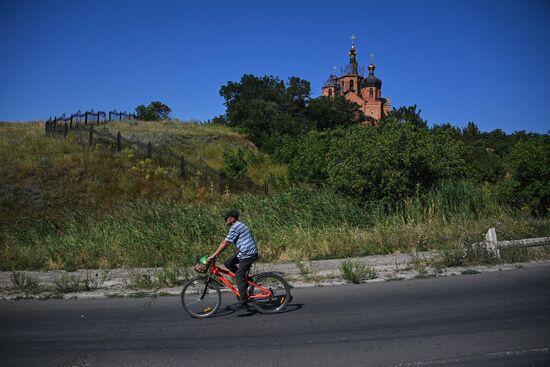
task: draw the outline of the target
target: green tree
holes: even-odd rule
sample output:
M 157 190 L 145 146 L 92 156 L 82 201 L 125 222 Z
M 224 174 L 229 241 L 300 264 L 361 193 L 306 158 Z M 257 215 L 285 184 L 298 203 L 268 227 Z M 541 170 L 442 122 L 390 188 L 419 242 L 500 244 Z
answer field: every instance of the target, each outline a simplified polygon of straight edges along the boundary
M 535 214 L 542 215 L 548 215 L 550 207 L 550 136 L 546 135 L 526 140 L 522 140 L 516 143 L 506 158 L 507 172 L 506 178 L 501 184 L 501 191 L 505 200 L 517 207 L 529 207 Z
M 460 177 L 464 176 L 463 143 L 456 140 L 450 132 L 431 133 L 428 129 L 421 128 L 411 123 L 386 121 L 375 127 L 353 127 L 344 132 L 343 136 L 332 144 L 327 155 L 328 159 L 327 175 L 329 184 L 339 191 L 367 202 L 380 201 L 389 205 L 396 203 L 420 190 L 428 189 L 445 179 Z
M 319 97 L 309 101 L 306 111 L 307 117 L 310 122 L 309 126 L 312 128 L 320 131 L 334 128 L 351 126 L 357 124 L 356 112 L 359 108 L 359 106 L 343 97 Z
M 137 118 L 140 120 L 149 121 L 153 121 L 166 120 L 170 118 L 171 109 L 166 105 L 158 101 L 153 101 L 147 107 L 143 105 L 138 105 L 135 110 L 136 110 Z
M 470 121 L 467 125 L 463 130 L 463 137 L 465 142 L 467 143 L 471 143 L 475 141 L 480 139 L 480 136 L 481 132 L 475 123 Z
M 261 146 L 267 138 L 273 135 L 295 135 L 307 131 L 307 122 L 304 116 L 305 105 L 310 93 L 310 86 L 309 82 L 296 77 L 290 77 L 287 83 L 276 77 L 270 76 L 257 77 L 253 75 L 244 74 L 239 82 L 229 82 L 220 88 L 220 94 L 225 100 L 227 125 L 241 128 L 248 133 L 254 142 Z
M 417 105 L 404 107 L 404 106 L 397 108 L 399 109 L 393 108 L 392 111 L 385 118 L 390 120 L 393 119 L 399 122 L 405 123 L 407 122 L 421 128 L 427 128 L 427 122 L 420 117 L 421 109 L 417 110 Z
M 326 184 L 328 176 L 327 173 L 327 154 L 333 142 L 338 135 L 341 135 L 341 131 L 335 131 L 331 132 L 311 132 L 296 139 L 293 153 L 288 162 L 289 170 L 289 178 L 291 182 L 298 183 L 306 183 L 315 184 L 319 186 Z

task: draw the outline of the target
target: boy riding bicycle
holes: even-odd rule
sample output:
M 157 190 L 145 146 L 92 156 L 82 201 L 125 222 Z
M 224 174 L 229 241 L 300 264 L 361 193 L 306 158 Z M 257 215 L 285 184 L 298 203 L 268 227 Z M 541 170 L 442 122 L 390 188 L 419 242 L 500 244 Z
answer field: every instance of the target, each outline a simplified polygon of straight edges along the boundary
M 208 258 L 209 261 L 214 260 L 232 243 L 239 249 L 238 253 L 224 262 L 224 265 L 231 271 L 236 274 L 236 281 L 240 296 L 238 309 L 247 309 L 248 298 L 246 292 L 246 287 L 245 276 L 250 269 L 252 264 L 257 260 L 258 256 L 257 246 L 252 234 L 248 227 L 243 223 L 238 220 L 240 213 L 236 211 L 229 211 L 224 216 L 225 223 L 230 226 L 229 232 L 224 240 L 220 244 L 215 253 Z

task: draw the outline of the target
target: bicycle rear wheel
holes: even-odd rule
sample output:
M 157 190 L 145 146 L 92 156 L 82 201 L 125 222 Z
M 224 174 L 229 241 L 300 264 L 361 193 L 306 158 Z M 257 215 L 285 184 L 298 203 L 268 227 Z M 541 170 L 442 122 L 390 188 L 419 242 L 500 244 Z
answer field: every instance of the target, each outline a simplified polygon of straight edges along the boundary
M 193 318 L 204 318 L 214 315 L 221 305 L 221 292 L 218 283 L 209 277 L 199 276 L 188 281 L 184 286 L 181 293 L 181 301 L 184 308 Z
M 259 286 L 250 285 L 249 290 L 250 306 L 259 312 L 265 314 L 283 312 L 291 298 L 290 290 L 290 286 L 281 275 L 274 273 L 263 273 L 256 276 L 252 281 Z M 257 297 L 266 293 L 267 290 L 271 295 L 263 297 Z

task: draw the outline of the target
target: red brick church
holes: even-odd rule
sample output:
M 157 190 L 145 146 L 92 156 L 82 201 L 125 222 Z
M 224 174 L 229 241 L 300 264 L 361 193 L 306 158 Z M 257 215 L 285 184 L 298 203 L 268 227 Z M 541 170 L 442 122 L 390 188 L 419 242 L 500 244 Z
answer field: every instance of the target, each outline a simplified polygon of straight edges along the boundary
M 390 112 L 390 99 L 381 97 L 381 91 L 382 81 L 374 75 L 375 66 L 373 62 L 371 53 L 371 62 L 368 67 L 369 73 L 367 77 L 363 77 L 363 68 L 358 65 L 356 58 L 357 53 L 354 44 L 355 37 L 352 34 L 352 45 L 349 54 L 350 59 L 349 64 L 341 69 L 341 75 L 337 76 L 335 71 L 324 84 L 322 88 L 322 95 L 327 97 L 338 96 L 342 96 L 360 106 L 359 110 L 366 116 L 378 121 L 383 115 Z

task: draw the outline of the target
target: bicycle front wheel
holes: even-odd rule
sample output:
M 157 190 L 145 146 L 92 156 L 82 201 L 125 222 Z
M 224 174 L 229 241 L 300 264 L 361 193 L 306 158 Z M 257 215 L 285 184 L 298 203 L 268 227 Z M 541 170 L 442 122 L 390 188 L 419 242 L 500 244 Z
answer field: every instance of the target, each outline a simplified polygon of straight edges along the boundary
M 221 305 L 221 292 L 218 283 L 208 277 L 204 277 L 198 276 L 190 280 L 185 284 L 181 293 L 181 301 L 184 308 L 193 318 L 205 318 L 214 315 Z
M 290 290 L 290 286 L 282 276 L 276 273 L 262 273 L 255 277 L 253 281 L 257 286 L 250 285 L 249 292 L 250 305 L 256 310 L 261 313 L 277 313 L 283 311 L 286 307 L 291 298 Z

